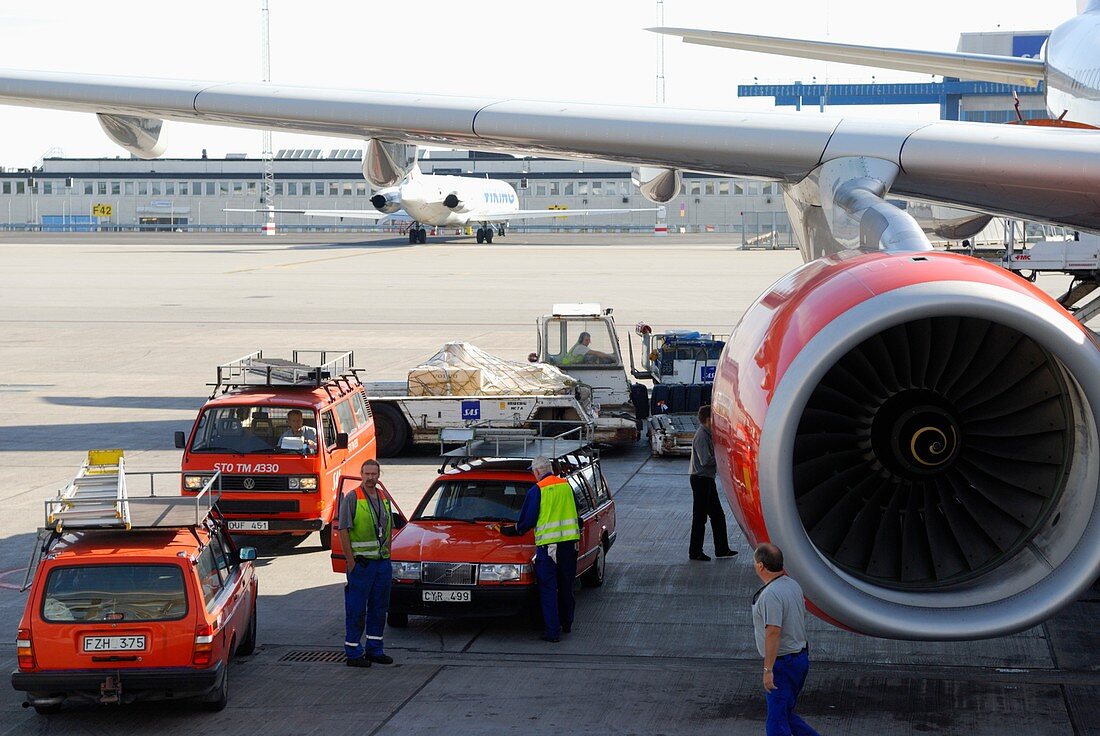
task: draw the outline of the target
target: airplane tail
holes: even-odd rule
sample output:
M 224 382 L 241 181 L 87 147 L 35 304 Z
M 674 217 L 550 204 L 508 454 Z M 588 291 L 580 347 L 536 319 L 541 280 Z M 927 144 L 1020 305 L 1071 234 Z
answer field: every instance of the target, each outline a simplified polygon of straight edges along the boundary
M 1100 0 L 1077 0 L 1077 14 L 1079 15 L 1088 12 L 1100 11 Z
M 662 27 L 647 29 L 656 33 L 681 37 L 684 42 L 726 48 L 913 72 L 1020 85 L 1035 86 L 1045 78 L 1045 61 L 1038 59 L 956 52 L 942 52 L 904 49 L 893 49 L 837 43 L 692 29 Z M 1100 0 L 1078 0 L 1088 3 L 1086 11 L 1100 6 Z

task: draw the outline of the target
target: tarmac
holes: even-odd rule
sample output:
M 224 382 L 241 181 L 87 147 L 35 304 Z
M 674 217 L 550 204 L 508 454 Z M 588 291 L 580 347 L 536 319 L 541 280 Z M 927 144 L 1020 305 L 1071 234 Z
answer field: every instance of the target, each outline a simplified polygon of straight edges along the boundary
M 614 308 L 622 340 L 633 340 L 634 323 L 727 332 L 756 297 L 774 280 L 801 262 L 796 251 L 741 251 L 732 236 L 566 235 L 512 233 L 484 247 L 463 238 L 410 247 L 401 236 L 317 235 L 43 234 L 0 234 L 0 648 L 0 666 L 15 668 L 14 635 L 26 598 L 18 591 L 45 500 L 70 478 L 89 447 L 124 446 L 130 470 L 178 470 L 172 431 L 187 430 L 209 391 L 216 364 L 261 348 L 273 355 L 295 348 L 351 349 L 370 378 L 395 379 L 450 340 L 464 340 L 506 358 L 522 360 L 534 349 L 535 319 L 554 303 L 595 301 Z M 690 495 L 686 460 L 653 459 L 641 442 L 632 450 L 604 453 L 604 469 L 616 499 L 619 531 L 603 588 L 577 590 L 577 624 L 559 645 L 546 644 L 521 620 L 412 618 L 407 629 L 386 629 L 386 648 L 397 664 L 358 671 L 342 666 L 342 584 L 314 536 L 297 545 L 269 540 L 260 545 L 259 646 L 255 655 L 234 659 L 230 703 L 224 712 L 209 715 L 185 703 L 152 703 L 121 707 L 71 705 L 48 719 L 21 707 L 21 692 L 0 697 L 0 733 L 193 734 L 198 726 L 224 734 L 504 734 L 762 734 L 765 706 L 748 608 L 756 581 L 745 541 L 728 513 L 735 558 L 702 563 L 687 560 Z M 821 734 L 1100 734 L 1099 591 L 1095 589 L 1045 624 L 1010 637 L 956 644 L 898 642 L 865 637 L 809 619 L 812 671 L 798 710 Z M 383 480 L 405 510 L 411 510 L 439 467 L 435 450 L 426 447 L 383 463 Z M 1039 285 L 1057 293 L 1065 280 L 1043 277 Z

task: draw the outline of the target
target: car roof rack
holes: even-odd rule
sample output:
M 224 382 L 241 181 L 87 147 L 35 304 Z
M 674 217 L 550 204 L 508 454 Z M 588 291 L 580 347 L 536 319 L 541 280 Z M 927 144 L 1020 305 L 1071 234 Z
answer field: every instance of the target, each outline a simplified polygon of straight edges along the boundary
M 123 449 L 94 449 L 88 451 L 87 456 L 74 478 L 51 499 L 44 502 L 44 525 L 39 529 L 26 573 L 22 590 L 28 587 L 38 563 L 58 539 L 68 532 L 119 531 L 192 528 L 204 525 L 209 517 L 218 514 L 214 489 L 220 488 L 220 471 L 215 471 L 194 496 L 179 495 L 182 471 L 150 472 L 126 472 Z M 172 480 L 165 495 L 157 495 L 155 479 L 169 475 Z M 148 480 L 149 495 L 132 495 L 130 486 L 143 485 Z
M 353 350 L 299 350 L 292 350 L 291 359 L 270 357 L 265 358 L 261 349 L 231 361 L 217 366 L 217 382 L 208 385 L 214 387 L 210 398 L 234 388 L 286 386 L 321 387 L 342 381 L 358 384 L 359 380 L 355 372 Z
M 494 461 L 528 466 L 535 457 L 546 457 L 556 465 L 577 465 L 583 457 L 595 457 L 597 453 L 583 426 L 576 427 L 555 436 L 545 437 L 538 428 L 493 427 L 488 425 L 443 429 L 440 433 L 441 447 L 450 444 L 460 443 L 461 447 L 441 452 L 444 460 L 439 472 L 444 473 L 449 468 L 470 467 Z

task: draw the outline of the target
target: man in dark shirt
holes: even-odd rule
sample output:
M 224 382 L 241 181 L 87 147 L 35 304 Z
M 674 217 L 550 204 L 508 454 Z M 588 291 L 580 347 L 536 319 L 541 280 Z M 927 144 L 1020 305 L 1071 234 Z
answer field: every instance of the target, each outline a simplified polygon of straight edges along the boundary
M 694 435 L 689 470 L 689 479 L 693 496 L 692 522 L 689 545 L 689 556 L 690 560 L 709 561 L 710 557 L 702 551 L 707 518 L 710 518 L 715 554 L 719 558 L 733 557 L 737 552 L 730 549 L 725 516 L 718 493 L 715 477 L 717 469 L 711 432 L 711 406 L 705 405 L 698 410 L 699 428 Z

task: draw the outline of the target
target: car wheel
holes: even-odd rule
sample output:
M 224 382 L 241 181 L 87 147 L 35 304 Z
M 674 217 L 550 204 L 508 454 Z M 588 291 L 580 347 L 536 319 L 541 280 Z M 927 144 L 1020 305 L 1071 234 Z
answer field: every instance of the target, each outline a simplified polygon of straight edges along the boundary
M 397 628 L 405 628 L 408 624 L 408 613 L 390 611 L 387 616 L 387 623 L 390 627 Z
M 224 665 L 221 679 L 218 685 L 213 692 L 205 698 L 202 705 L 204 709 L 211 712 L 218 712 L 224 710 L 228 702 L 229 694 L 229 672 L 230 662 L 228 658 Z
M 63 703 L 55 703 L 40 705 L 35 705 L 33 706 L 37 714 L 45 716 L 59 713 L 62 709 Z
M 250 655 L 254 652 L 257 640 L 257 617 L 256 604 L 254 603 L 251 611 L 249 625 L 246 636 L 242 640 L 236 651 L 236 655 L 242 656 L 246 656 Z
M 410 429 L 403 415 L 395 408 L 389 404 L 381 403 L 376 404 L 372 403 L 371 408 L 374 420 L 378 456 L 385 458 L 396 456 L 404 450 L 409 440 Z
M 319 532 L 320 540 L 320 545 L 323 550 L 331 550 L 332 541 L 333 527 L 332 522 L 328 522 Z
M 582 583 L 587 587 L 600 587 L 604 582 L 606 570 L 606 552 L 604 544 L 601 542 L 597 548 L 596 557 L 594 563 L 582 576 Z

